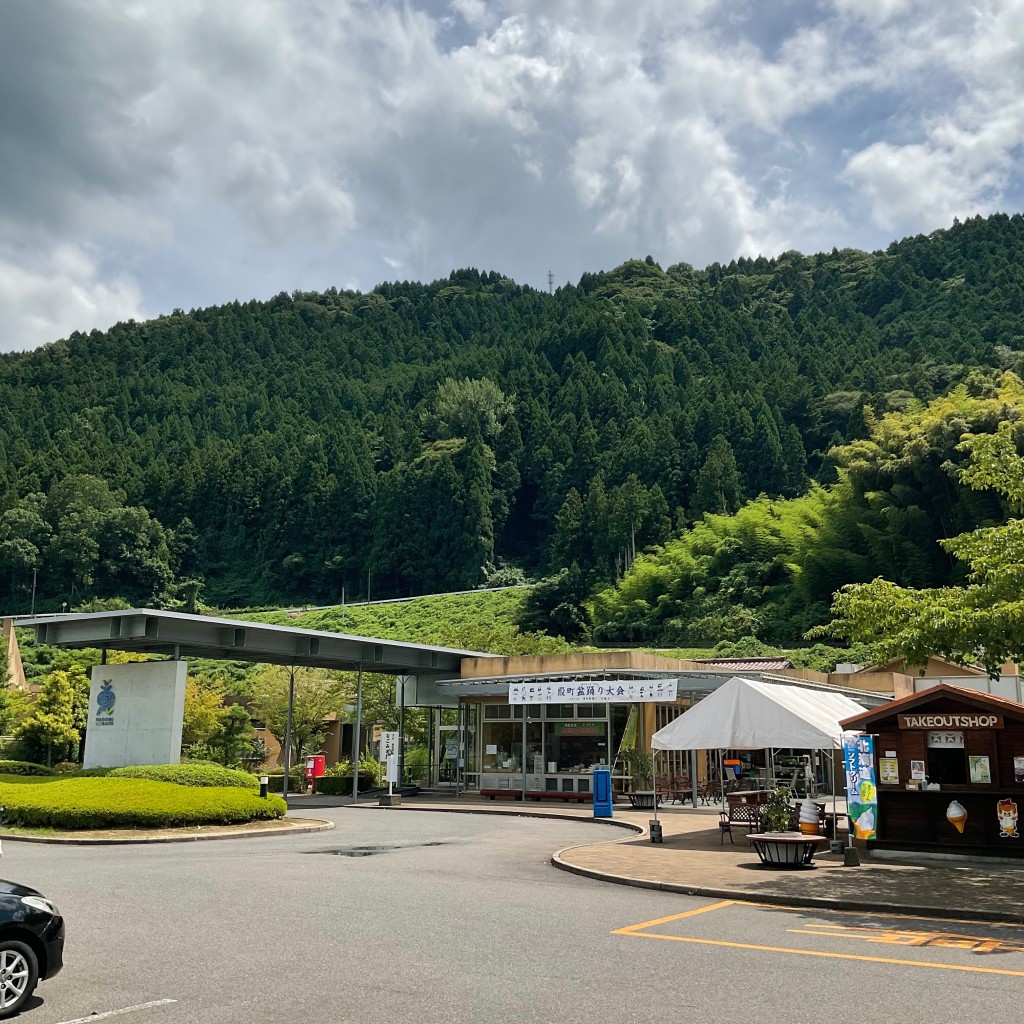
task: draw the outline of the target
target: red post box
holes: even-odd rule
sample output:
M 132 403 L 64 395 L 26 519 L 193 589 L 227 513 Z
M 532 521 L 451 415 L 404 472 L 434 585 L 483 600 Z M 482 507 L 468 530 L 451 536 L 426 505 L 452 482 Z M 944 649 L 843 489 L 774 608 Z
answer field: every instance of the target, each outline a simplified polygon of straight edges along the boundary
M 305 775 L 306 781 L 311 784 L 314 795 L 316 791 L 316 779 L 325 775 L 325 755 L 312 755 L 307 757 Z

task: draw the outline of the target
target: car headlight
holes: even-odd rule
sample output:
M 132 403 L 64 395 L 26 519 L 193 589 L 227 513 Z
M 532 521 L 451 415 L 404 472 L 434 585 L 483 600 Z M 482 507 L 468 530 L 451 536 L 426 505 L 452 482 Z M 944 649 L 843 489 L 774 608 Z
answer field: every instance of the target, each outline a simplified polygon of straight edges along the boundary
M 25 896 L 21 898 L 21 903 L 34 909 L 39 910 L 54 916 L 58 915 L 57 907 L 49 901 L 39 896 Z

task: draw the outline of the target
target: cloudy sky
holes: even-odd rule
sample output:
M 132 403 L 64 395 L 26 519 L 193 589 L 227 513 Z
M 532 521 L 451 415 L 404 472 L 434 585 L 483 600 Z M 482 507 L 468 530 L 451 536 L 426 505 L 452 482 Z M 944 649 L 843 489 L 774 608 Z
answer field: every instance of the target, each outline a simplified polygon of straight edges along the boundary
M 543 288 L 550 267 L 558 284 L 636 256 L 700 266 L 740 256 L 850 246 L 869 248 L 976 213 L 1022 210 L 1021 146 L 1024 139 L 1024 0 L 392 0 L 0 0 L 0 349 L 23 349 L 124 319 L 301 289 L 369 288 L 386 279 L 434 279 L 465 265 L 496 271 Z

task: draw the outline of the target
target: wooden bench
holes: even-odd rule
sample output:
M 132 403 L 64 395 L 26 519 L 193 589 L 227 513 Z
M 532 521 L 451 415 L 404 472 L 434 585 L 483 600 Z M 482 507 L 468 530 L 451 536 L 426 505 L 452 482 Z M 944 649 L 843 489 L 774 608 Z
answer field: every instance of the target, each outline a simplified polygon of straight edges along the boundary
M 755 803 L 738 803 L 730 805 L 728 812 L 724 811 L 720 812 L 720 844 L 724 844 L 724 835 L 729 834 L 731 843 L 735 843 L 731 832 L 733 828 L 742 828 L 746 834 L 758 832 L 761 826 L 763 806 Z

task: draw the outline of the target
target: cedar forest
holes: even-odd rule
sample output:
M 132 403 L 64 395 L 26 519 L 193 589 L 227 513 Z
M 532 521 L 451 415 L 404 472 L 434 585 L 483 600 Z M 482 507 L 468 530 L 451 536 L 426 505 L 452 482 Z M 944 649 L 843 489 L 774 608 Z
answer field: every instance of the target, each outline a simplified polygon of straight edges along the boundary
M 0 356 L 0 597 L 9 612 L 28 612 L 35 577 L 37 609 L 90 608 L 112 601 L 186 608 L 316 603 L 429 593 L 543 578 L 525 603 L 521 628 L 610 642 L 693 644 L 749 636 L 789 643 L 826 621 L 835 589 L 881 575 L 903 586 L 932 587 L 957 582 L 963 570 L 936 542 L 1009 516 L 998 493 L 972 491 L 957 480 L 958 445 L 964 432 L 989 433 L 1024 414 L 1024 216 L 994 215 L 894 243 L 888 249 L 744 259 L 703 269 L 635 260 L 547 294 L 490 273 L 462 269 L 435 283 L 385 283 L 366 294 L 331 289 L 204 309 L 72 336 L 34 352 Z

